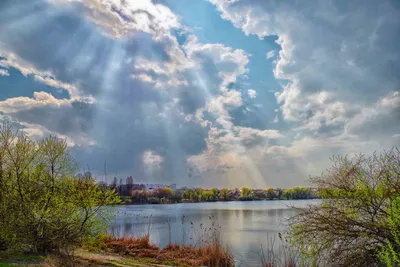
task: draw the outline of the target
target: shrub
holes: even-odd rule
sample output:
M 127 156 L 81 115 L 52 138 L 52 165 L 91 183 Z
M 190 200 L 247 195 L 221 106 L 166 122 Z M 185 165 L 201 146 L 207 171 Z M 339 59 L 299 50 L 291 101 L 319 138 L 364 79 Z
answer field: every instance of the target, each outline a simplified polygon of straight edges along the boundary
M 65 140 L 60 140 L 51 136 L 41 141 L 35 142 L 22 133 L 14 133 L 10 126 L 4 124 L 0 129 L 0 238 L 12 248 L 40 252 L 47 252 L 64 250 L 79 244 L 85 237 L 99 235 L 106 227 L 105 220 L 110 218 L 110 210 L 104 206 L 119 203 L 119 199 L 115 192 L 96 185 L 94 180 L 90 176 L 74 177 L 75 165 L 67 149 L 67 144 Z
M 149 204 L 160 204 L 160 199 L 156 197 L 149 197 L 147 201 Z
M 399 198 L 400 190 L 400 152 L 397 148 L 390 151 L 368 157 L 361 155 L 352 160 L 347 157 L 333 157 L 333 167 L 320 177 L 311 178 L 311 182 L 320 189 L 320 193 L 323 198 L 320 204 L 310 206 L 304 209 L 299 209 L 299 214 L 291 219 L 291 234 L 292 240 L 300 249 L 303 254 L 327 265 L 340 266 L 382 266 L 383 261 L 389 266 L 397 266 L 400 252 L 400 202 Z

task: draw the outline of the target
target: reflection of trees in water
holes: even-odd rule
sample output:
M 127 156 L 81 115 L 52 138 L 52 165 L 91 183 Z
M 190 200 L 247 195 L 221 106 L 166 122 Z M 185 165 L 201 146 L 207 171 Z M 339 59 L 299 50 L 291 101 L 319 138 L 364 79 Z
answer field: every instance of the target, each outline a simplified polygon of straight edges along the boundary
M 164 247 L 168 245 L 170 232 L 171 234 L 171 242 L 175 243 L 196 244 L 200 235 L 195 233 L 195 229 L 199 229 L 201 223 L 203 228 L 209 228 L 211 224 L 210 215 L 221 227 L 220 231 L 222 242 L 230 247 L 235 254 L 240 255 L 249 262 L 255 259 L 259 262 L 260 245 L 266 246 L 267 239 L 275 236 L 285 228 L 284 220 L 294 215 L 296 211 L 293 209 L 284 208 L 286 204 L 280 204 L 280 202 L 257 202 L 256 204 L 248 203 L 237 203 L 194 204 L 149 206 L 140 206 L 140 214 L 136 214 L 129 212 L 119 214 L 115 224 L 110 229 L 110 233 L 119 228 L 120 234 L 139 236 L 147 234 L 150 214 L 153 214 L 151 221 L 150 232 L 150 241 L 155 244 Z M 182 216 L 185 215 L 184 225 L 182 223 Z M 170 228 L 166 220 L 169 220 Z M 133 210 L 138 207 L 132 207 Z

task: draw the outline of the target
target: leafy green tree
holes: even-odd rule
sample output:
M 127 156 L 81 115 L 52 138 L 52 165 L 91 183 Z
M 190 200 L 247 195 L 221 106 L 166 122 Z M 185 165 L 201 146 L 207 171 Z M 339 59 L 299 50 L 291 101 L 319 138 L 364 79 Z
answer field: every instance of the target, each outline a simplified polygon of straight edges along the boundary
M 361 155 L 352 160 L 347 157 L 334 157 L 332 167 L 324 174 L 318 177 L 311 178 L 311 183 L 318 189 L 322 198 L 320 203 L 298 210 L 298 214 L 291 219 L 290 233 L 292 242 L 299 248 L 300 252 L 325 266 L 380 266 L 384 264 L 388 266 L 399 266 L 400 244 L 399 239 L 400 233 L 400 150 L 395 148 L 369 157 Z
M 115 192 L 96 185 L 94 179 L 89 176 L 75 177 L 75 165 L 68 151 L 66 141 L 51 136 L 38 142 L 32 140 L 21 132 L 14 133 L 9 125 L 4 124 L 0 129 L 0 239 L 10 247 L 15 249 L 42 252 L 48 252 L 72 248 L 80 243 L 85 238 L 97 235 L 107 229 L 107 220 L 111 218 L 110 209 L 105 206 L 119 203 L 119 198 Z
M 218 188 L 212 188 L 211 190 L 213 194 L 214 195 L 213 200 L 217 200 L 218 198 L 219 191 Z
M 243 187 L 241 193 L 240 199 L 243 200 L 252 200 L 254 199 L 253 190 L 249 188 L 245 187 Z
M 391 236 L 393 238 L 388 238 L 386 244 L 382 246 L 381 250 L 379 253 L 379 258 L 386 266 L 391 267 L 395 267 L 400 265 L 400 196 L 398 196 L 391 204 L 388 210 L 387 223 L 390 230 Z
M 292 199 L 296 200 L 301 199 L 308 199 L 312 198 L 312 191 L 310 188 L 296 187 L 292 187 L 294 188 L 284 190 L 283 193 L 283 197 L 287 199 Z
M 214 201 L 216 200 L 215 193 L 214 195 L 213 191 L 209 190 L 203 190 L 202 195 L 201 197 L 202 201 Z
M 223 190 L 222 188 L 219 194 L 219 199 L 225 201 L 229 200 L 229 190 L 227 188 L 223 188 Z

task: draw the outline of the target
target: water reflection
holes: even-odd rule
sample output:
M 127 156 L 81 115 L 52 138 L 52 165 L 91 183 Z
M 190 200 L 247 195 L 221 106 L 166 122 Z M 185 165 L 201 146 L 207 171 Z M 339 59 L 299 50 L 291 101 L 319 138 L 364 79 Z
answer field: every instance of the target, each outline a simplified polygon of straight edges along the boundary
M 117 217 L 110 228 L 110 232 L 122 236 L 142 236 L 149 233 L 151 242 L 162 247 L 166 246 L 170 241 L 174 243 L 199 244 L 204 231 L 212 227 L 213 220 L 222 227 L 219 230 L 222 241 L 234 253 L 236 258 L 244 260 L 249 266 L 260 266 L 260 246 L 267 247 L 267 238 L 272 238 L 285 230 L 287 218 L 295 214 L 295 210 L 289 207 L 294 205 L 299 207 L 314 203 L 319 200 L 297 201 L 268 201 L 234 202 L 200 203 L 161 205 L 146 205 L 124 206 L 119 207 Z M 186 216 L 183 223 L 182 216 Z

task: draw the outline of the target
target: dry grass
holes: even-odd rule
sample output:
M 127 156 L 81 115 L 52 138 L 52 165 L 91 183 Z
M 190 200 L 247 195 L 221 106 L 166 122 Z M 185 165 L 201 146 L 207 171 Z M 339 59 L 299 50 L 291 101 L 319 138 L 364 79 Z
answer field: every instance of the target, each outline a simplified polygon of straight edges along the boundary
M 279 241 L 278 250 L 275 249 L 275 238 L 267 239 L 267 246 L 265 249 L 261 246 L 261 257 L 262 267 L 292 267 L 309 266 L 313 266 L 305 262 L 300 258 L 296 255 L 296 251 L 288 245 L 287 239 L 283 237 L 281 233 L 278 233 Z
M 113 237 L 111 236 L 105 240 L 106 245 L 112 252 L 131 256 L 137 259 L 145 258 L 154 260 L 154 263 L 163 264 L 170 264 L 182 266 L 195 266 L 230 267 L 234 266 L 234 259 L 230 252 L 218 242 L 197 247 L 186 245 L 180 245 L 172 244 L 163 249 L 161 249 L 150 243 L 148 234 L 146 236 L 139 238 L 134 237 L 124 238 Z

